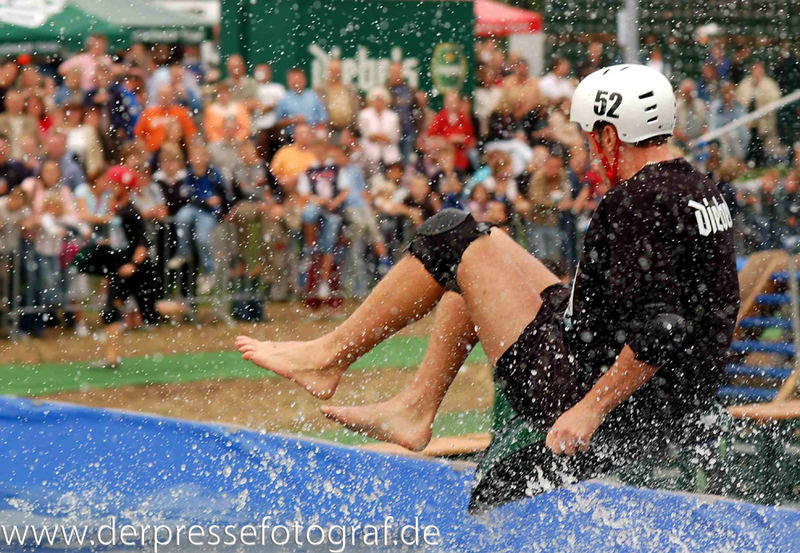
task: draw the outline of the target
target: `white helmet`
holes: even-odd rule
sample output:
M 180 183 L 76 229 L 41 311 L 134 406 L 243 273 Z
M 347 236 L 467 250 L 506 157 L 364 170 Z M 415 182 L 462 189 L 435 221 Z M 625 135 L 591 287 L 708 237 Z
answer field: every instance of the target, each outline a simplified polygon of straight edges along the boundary
M 613 65 L 593 72 L 581 81 L 574 92 L 571 104 L 570 120 L 579 124 L 584 131 L 591 132 L 597 122 L 608 122 L 616 128 L 620 140 L 627 143 L 635 143 L 660 135 L 672 135 L 676 119 L 676 99 L 671 85 L 666 77 L 658 71 L 647 66 L 632 64 Z

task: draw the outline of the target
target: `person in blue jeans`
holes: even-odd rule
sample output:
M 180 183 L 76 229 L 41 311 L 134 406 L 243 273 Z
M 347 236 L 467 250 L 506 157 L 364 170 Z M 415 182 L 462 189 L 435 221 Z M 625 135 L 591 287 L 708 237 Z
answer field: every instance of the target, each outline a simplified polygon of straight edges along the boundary
M 364 247 L 368 245 L 372 248 L 378 260 L 378 271 L 381 276 L 385 275 L 391 266 L 391 262 L 388 251 L 377 225 L 377 218 L 372 208 L 370 196 L 361 165 L 352 161 L 351 157 L 357 147 L 351 145 L 336 150 L 337 164 L 341 167 L 342 185 L 347 188 L 348 193 L 343 206 L 343 216 L 350 232 L 352 264 L 354 268 L 353 290 L 356 295 L 365 295 L 369 279 L 367 272 Z
M 189 152 L 189 165 L 186 183 L 190 193 L 190 201 L 176 213 L 175 224 L 177 231 L 177 244 L 176 255 L 168 262 L 167 267 L 171 270 L 178 270 L 190 260 L 192 243 L 196 244 L 201 272 L 197 284 L 197 295 L 206 295 L 213 289 L 215 264 L 210 235 L 224 214 L 230 199 L 222 177 L 218 171 L 209 165 L 209 154 L 204 144 L 193 144 Z
M 336 161 L 336 149 L 327 147 L 323 144 L 318 146 L 317 151 L 319 162 L 299 177 L 298 184 L 298 194 L 305 205 L 302 211 L 304 242 L 303 257 L 300 272 L 308 272 L 311 258 L 317 250 L 321 255 L 318 284 L 316 291 L 317 298 L 325 299 L 330 296 L 330 285 L 329 281 L 334 261 L 334 251 L 342 223 L 342 207 L 348 195 L 348 188 L 342 183 L 342 173 Z

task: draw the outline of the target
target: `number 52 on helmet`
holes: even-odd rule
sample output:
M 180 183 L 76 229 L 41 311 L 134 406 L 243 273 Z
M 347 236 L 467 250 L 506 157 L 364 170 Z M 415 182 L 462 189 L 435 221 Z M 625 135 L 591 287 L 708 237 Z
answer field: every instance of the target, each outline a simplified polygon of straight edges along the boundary
M 647 66 L 631 64 L 622 64 L 604 68 L 592 73 L 581 81 L 574 92 L 571 104 L 570 120 L 579 124 L 583 131 L 592 132 L 597 122 L 605 122 L 614 125 L 620 140 L 626 143 L 634 144 L 655 136 L 672 135 L 676 119 L 676 99 L 671 85 L 666 77 L 658 71 Z

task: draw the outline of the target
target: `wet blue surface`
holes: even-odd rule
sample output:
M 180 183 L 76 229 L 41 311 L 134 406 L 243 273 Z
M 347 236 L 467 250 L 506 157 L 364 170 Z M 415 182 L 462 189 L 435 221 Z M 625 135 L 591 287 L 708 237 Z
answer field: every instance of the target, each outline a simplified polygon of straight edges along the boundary
M 382 525 L 389 516 L 395 529 L 404 524 L 436 525 L 442 542 L 424 550 L 448 552 L 555 551 L 681 552 L 688 551 L 795 552 L 800 542 L 800 511 L 761 506 L 713 498 L 654 491 L 590 482 L 505 506 L 479 518 L 466 514 L 473 469 L 463 465 L 384 455 L 310 441 L 198 423 L 0 396 L 0 525 L 49 524 L 84 524 L 94 531 L 115 516 L 118 524 L 231 525 L 259 524 L 267 516 L 271 524 Z M 249 548 L 245 551 L 332 550 L 326 547 Z M 208 546 L 200 548 L 162 548 L 158 551 L 216 551 Z M 383 550 L 353 545 L 344 551 Z M 30 547 L 38 551 L 64 550 L 60 548 Z M 0 542 L 0 552 L 16 550 Z M 110 549 L 85 547 L 79 551 Z

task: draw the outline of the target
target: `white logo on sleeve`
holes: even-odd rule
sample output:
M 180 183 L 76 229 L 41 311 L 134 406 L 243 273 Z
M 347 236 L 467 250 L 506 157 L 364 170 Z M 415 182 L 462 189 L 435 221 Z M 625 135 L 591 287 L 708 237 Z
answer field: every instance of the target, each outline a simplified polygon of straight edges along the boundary
M 701 203 L 693 200 L 688 201 L 688 205 L 694 209 L 699 231 L 702 236 L 709 236 L 710 234 L 730 229 L 733 225 L 732 218 L 728 207 L 724 200 L 718 202 L 716 198 L 712 198 L 711 204 L 706 197 Z

